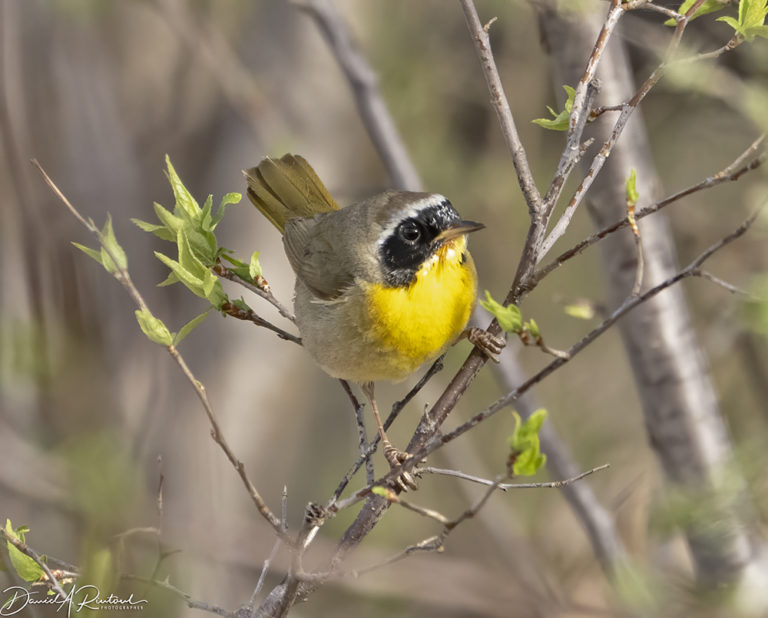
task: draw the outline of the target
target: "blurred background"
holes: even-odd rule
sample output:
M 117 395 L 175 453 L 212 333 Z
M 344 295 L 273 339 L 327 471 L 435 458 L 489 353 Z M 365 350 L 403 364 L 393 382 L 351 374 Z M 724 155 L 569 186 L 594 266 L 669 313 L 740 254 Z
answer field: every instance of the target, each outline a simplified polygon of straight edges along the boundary
M 82 566 L 107 546 L 121 571 L 169 580 L 194 598 L 232 609 L 248 601 L 274 539 L 215 442 L 195 393 L 166 352 L 139 333 L 129 296 L 109 275 L 70 244 L 94 242 L 45 185 L 28 160 L 35 157 L 79 210 L 100 224 L 110 212 L 132 276 L 154 313 L 175 330 L 206 307 L 180 286 L 156 288 L 168 271 L 152 254 L 173 248 L 131 224 L 130 217 L 153 220 L 152 202 L 174 206 L 162 159 L 167 152 L 181 178 L 199 201 L 245 188 L 241 171 L 268 155 L 303 153 L 342 205 L 389 187 L 389 180 L 357 114 L 350 89 L 313 21 L 296 4 L 275 0 L 0 0 L 0 516 L 30 527 L 28 542 L 39 551 Z M 338 8 L 377 72 L 383 93 L 427 190 L 443 192 L 467 219 L 483 221 L 488 229 L 471 239 L 481 287 L 502 299 L 511 282 L 528 217 L 460 8 L 440 0 L 369 2 L 337 1 Z M 621 604 L 602 573 L 579 522 L 557 490 L 544 489 L 495 495 L 480 515 L 451 534 L 444 553 L 410 558 L 357 579 L 330 581 L 295 616 L 616 616 Z M 271 508 L 278 512 L 285 485 L 289 528 L 299 528 L 307 501 L 325 502 L 358 453 L 353 409 L 337 382 L 324 375 L 300 349 L 251 324 L 213 314 L 179 348 L 208 393 L 228 441 Z M 665 521 L 657 464 L 647 442 L 627 360 L 616 333 L 609 333 L 539 387 L 535 395 L 584 470 L 607 462 L 612 468 L 586 480 L 616 519 L 623 540 L 641 569 L 663 574 L 679 605 L 692 581 L 683 545 Z M 743 320 L 739 299 L 703 280 L 683 284 L 760 517 L 768 505 L 764 475 L 768 388 L 765 341 Z M 687 90 L 663 81 L 642 107 L 666 193 L 677 191 L 723 169 L 760 133 L 727 92 Z M 490 31 L 500 69 L 540 189 L 551 179 L 564 139 L 529 122 L 563 106 L 530 2 L 478 1 L 481 19 L 499 18 Z M 761 170 L 668 208 L 683 264 L 734 227 L 766 197 L 766 175 Z M 604 293 L 598 251 L 589 251 L 546 279 L 523 306 L 553 348 L 566 348 L 598 322 L 570 318 L 563 308 L 580 298 L 601 305 Z M 294 283 L 278 234 L 246 200 L 229 211 L 218 231 L 220 242 L 244 259 L 258 249 L 265 276 L 279 299 L 289 304 Z M 504 470 L 512 417 L 508 410 L 433 457 L 429 463 L 491 478 Z M 439 531 L 434 522 L 394 508 L 350 559 L 349 568 L 375 563 Z M 764 223 L 710 263 L 717 276 L 746 289 L 768 266 Z M 651 72 L 670 34 L 659 16 L 630 14 L 617 35 L 626 39 L 639 80 Z M 482 493 L 482 488 L 431 476 L 411 499 L 455 517 Z M 426 404 L 434 400 L 469 351 L 466 342 L 449 351 L 445 368 L 412 403 L 389 434 L 395 444 L 405 444 Z M 760 40 L 724 56 L 719 65 L 737 80 L 767 88 L 768 44 Z M 491 372 L 484 370 L 448 421 L 453 427 L 504 394 Z M 714 50 L 730 38 L 727 26 L 702 19 L 693 23 L 685 38 L 694 50 Z M 176 597 L 132 583 L 126 589 L 152 601 L 143 615 L 184 616 L 192 612 Z M 328 522 L 307 561 L 322 569 L 354 512 Z M 592 230 L 585 213 L 580 213 L 557 249 L 566 249 Z M 384 410 L 416 381 L 376 389 Z M 537 349 L 524 349 L 519 360 L 529 373 L 548 361 Z M 265 591 L 279 581 L 289 562 L 283 551 L 269 570 Z M 290 329 L 270 305 L 254 297 L 247 300 L 262 316 Z M 162 476 L 163 509 L 155 505 Z M 247 291 L 225 286 L 235 299 Z

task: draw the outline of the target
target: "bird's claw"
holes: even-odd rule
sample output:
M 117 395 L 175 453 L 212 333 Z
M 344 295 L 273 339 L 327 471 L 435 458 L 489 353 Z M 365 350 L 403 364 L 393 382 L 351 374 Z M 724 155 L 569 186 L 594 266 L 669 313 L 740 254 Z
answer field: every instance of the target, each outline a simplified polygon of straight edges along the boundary
M 403 491 L 414 490 L 418 490 L 417 478 L 421 478 L 421 472 L 420 467 L 424 464 L 426 460 L 422 460 L 410 471 L 402 471 L 399 475 L 393 482 L 395 486 Z M 397 469 L 409 459 L 411 455 L 388 444 L 384 449 L 384 456 L 392 469 Z
M 498 355 L 506 345 L 505 339 L 494 335 L 485 330 L 475 327 L 473 327 L 466 330 L 466 336 L 468 340 L 492 361 L 499 363 Z

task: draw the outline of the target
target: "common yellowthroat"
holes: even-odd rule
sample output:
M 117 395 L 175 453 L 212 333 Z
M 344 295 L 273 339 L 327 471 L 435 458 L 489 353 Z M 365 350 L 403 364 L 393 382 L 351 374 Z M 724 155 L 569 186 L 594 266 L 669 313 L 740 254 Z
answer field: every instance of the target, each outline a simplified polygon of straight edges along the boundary
M 403 459 L 386 438 L 373 395 L 374 380 L 401 381 L 427 361 L 435 358 L 463 334 L 492 356 L 502 344 L 487 339 L 479 329 L 464 331 L 476 299 L 477 278 L 474 264 L 467 248 L 467 234 L 485 227 L 478 223 L 462 220 L 450 202 L 440 194 L 387 191 L 340 209 L 307 161 L 301 156 L 287 154 L 279 159 L 264 158 L 256 167 L 245 171 L 250 201 L 283 233 L 284 248 L 296 276 L 294 311 L 304 347 L 325 372 L 332 376 L 361 383 L 370 399 L 387 459 L 393 466 Z

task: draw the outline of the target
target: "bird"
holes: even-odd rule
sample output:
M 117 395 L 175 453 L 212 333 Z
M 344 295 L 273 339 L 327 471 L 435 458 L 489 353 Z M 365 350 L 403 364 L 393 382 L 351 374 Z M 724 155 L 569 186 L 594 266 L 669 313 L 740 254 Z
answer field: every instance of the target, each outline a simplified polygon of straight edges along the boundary
M 464 336 L 494 360 L 505 342 L 480 329 L 466 329 L 477 295 L 477 273 L 467 246 L 467 235 L 483 228 L 482 224 L 462 219 L 450 201 L 441 194 L 388 190 L 340 209 L 310 164 L 301 155 L 287 154 L 279 158 L 265 157 L 257 166 L 244 171 L 249 199 L 282 234 L 285 252 L 296 277 L 294 303 L 295 320 L 304 348 L 321 368 L 332 377 L 358 383 L 369 400 L 387 461 L 394 469 L 409 456 L 393 447 L 386 435 L 374 396 L 375 381 L 398 382 L 408 377 L 423 364 L 440 356 L 449 346 Z

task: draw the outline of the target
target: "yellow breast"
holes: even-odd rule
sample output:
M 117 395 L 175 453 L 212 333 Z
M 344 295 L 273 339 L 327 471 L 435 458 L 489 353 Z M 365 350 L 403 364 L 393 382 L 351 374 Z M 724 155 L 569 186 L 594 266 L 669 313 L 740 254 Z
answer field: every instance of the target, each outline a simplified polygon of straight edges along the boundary
M 366 293 L 366 309 L 369 321 L 370 344 L 383 352 L 387 352 L 393 373 L 401 373 L 404 377 L 423 363 L 437 356 L 458 337 L 467 324 L 475 301 L 477 280 L 473 262 L 466 248 L 466 237 L 460 237 L 444 246 L 421 267 L 412 284 L 407 287 L 387 287 L 372 283 Z

